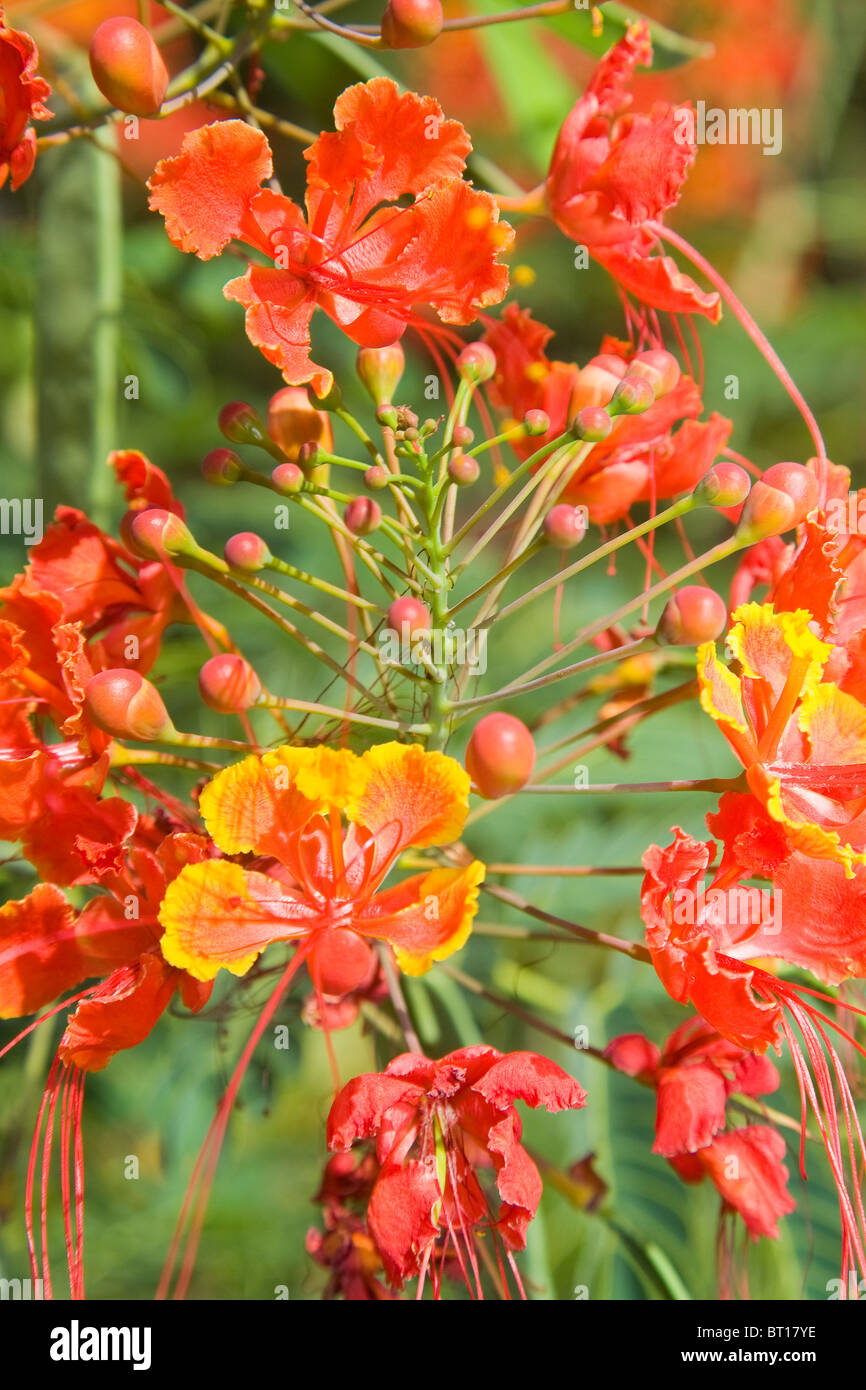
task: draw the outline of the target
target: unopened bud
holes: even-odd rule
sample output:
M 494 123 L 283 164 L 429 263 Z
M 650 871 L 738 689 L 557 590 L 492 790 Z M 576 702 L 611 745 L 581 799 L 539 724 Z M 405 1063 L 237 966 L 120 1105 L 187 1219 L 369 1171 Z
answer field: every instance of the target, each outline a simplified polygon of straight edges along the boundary
M 635 375 L 626 375 L 618 385 L 610 402 L 609 409 L 610 414 L 627 414 L 632 415 L 644 413 L 655 401 L 655 393 L 651 382 L 644 377 Z
M 285 387 L 274 394 L 269 403 L 267 428 L 270 438 L 290 461 L 298 463 L 300 450 L 309 442 L 317 444 L 326 452 L 331 452 L 333 447 L 333 434 L 330 419 L 321 410 L 313 408 L 307 390 L 303 387 Z
M 585 508 L 564 503 L 553 507 L 544 518 L 543 532 L 547 540 L 558 548 L 566 550 L 577 546 L 587 532 L 587 516 Z
M 402 346 L 398 341 L 385 348 L 363 347 L 359 349 L 356 361 L 356 367 L 359 378 L 376 404 L 381 405 L 391 402 L 405 370 L 405 357 Z
M 819 490 L 814 474 L 804 466 L 789 461 L 771 466 L 754 484 L 744 504 L 736 534 L 743 543 L 751 544 L 763 539 L 780 534 L 800 524 L 818 504 Z
M 681 375 L 680 365 L 675 357 L 664 349 L 652 349 L 637 354 L 628 365 L 628 375 L 642 377 L 648 380 L 652 386 L 656 398 L 666 395 L 677 385 Z
M 487 381 L 494 375 L 497 366 L 495 354 L 487 344 L 480 342 L 468 344 L 458 355 L 456 364 L 458 372 L 462 379 L 475 384 Z
M 147 508 L 132 515 L 123 529 L 124 535 L 128 536 L 129 546 L 137 555 L 150 559 L 162 559 L 167 555 L 189 555 L 197 553 L 199 548 L 185 523 L 174 513 L 162 508 Z
M 418 48 L 433 42 L 441 32 L 445 20 L 441 0 L 388 0 L 381 22 L 381 38 L 385 47 L 392 49 Z
M 259 415 L 249 403 L 240 401 L 227 403 L 221 410 L 218 417 L 219 429 L 230 442 L 244 444 L 260 444 L 266 437 L 265 427 Z
M 607 410 L 599 406 L 586 406 L 578 412 L 572 421 L 570 428 L 572 433 L 577 439 L 592 443 L 602 441 L 610 434 L 613 422 Z
M 693 491 L 693 498 L 698 504 L 724 508 L 737 506 L 747 498 L 751 485 L 751 480 L 746 470 L 739 465 L 725 460 L 715 464 L 699 482 Z
M 452 432 L 451 442 L 455 445 L 461 448 L 469 447 L 474 441 L 474 431 L 468 426 L 464 424 L 456 424 Z
M 373 465 L 364 472 L 364 483 L 367 488 L 373 491 L 377 491 L 382 490 L 387 487 L 391 475 L 388 469 L 381 465 Z
M 430 611 L 421 601 L 407 594 L 397 599 L 390 605 L 387 616 L 387 628 L 402 635 L 405 629 L 410 637 L 422 635 L 430 631 L 432 620 Z
M 270 551 L 264 540 L 254 532 L 240 532 L 230 537 L 224 548 L 224 557 L 227 564 L 233 569 L 246 573 L 255 573 L 268 565 L 272 558 Z
M 523 417 L 523 426 L 528 436 L 537 436 L 545 434 L 550 428 L 550 419 L 548 414 L 540 409 L 530 409 Z
M 352 499 L 347 505 L 344 512 L 344 521 L 348 529 L 355 535 L 362 536 L 369 534 L 376 530 L 382 521 L 382 512 L 380 506 L 374 499 L 362 496 L 358 496 Z
M 727 621 L 727 609 L 723 599 L 713 590 L 704 585 L 685 586 L 669 599 L 660 618 L 655 634 L 656 640 L 663 645 L 696 645 L 716 639 L 724 629 Z
M 201 465 L 201 473 L 205 480 L 214 485 L 221 486 L 226 486 L 234 484 L 240 476 L 243 467 L 242 462 L 234 451 L 222 447 L 211 451 L 203 458 Z
M 261 693 L 261 684 L 251 665 L 239 654 L 225 653 L 210 658 L 201 668 L 198 680 L 199 692 L 204 703 L 217 712 L 226 714 L 242 712 L 255 704 Z
M 450 460 L 448 466 L 448 474 L 451 481 L 459 486 L 468 486 L 476 483 L 480 475 L 480 467 L 477 460 L 468 454 L 457 453 Z
M 137 671 L 125 668 L 116 668 L 100 672 L 91 678 L 86 688 L 84 704 L 86 715 L 95 725 L 113 737 L 146 742 L 170 738 L 175 730 L 157 689 Z
M 300 491 L 305 480 L 303 470 L 295 463 L 286 463 L 275 466 L 271 474 L 271 481 L 280 492 L 289 495 Z

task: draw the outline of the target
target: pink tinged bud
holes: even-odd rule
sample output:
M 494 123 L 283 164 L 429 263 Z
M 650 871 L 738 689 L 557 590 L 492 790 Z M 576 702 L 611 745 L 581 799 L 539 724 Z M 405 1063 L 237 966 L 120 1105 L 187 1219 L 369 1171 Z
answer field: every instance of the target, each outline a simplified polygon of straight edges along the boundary
M 276 488 L 282 493 L 289 495 L 300 491 L 305 480 L 303 470 L 295 463 L 278 464 L 271 474 L 271 479 Z
M 601 353 L 588 360 L 586 366 L 592 368 L 599 368 L 621 379 L 625 376 L 628 370 L 628 364 L 624 358 L 614 353 Z
M 363 536 L 374 532 L 380 524 L 382 519 L 382 512 L 378 503 L 372 498 L 359 496 L 352 499 L 347 505 L 344 512 L 344 521 L 348 529 L 357 536 Z
M 538 436 L 546 433 L 550 428 L 550 419 L 545 411 L 538 409 L 531 409 L 525 414 L 522 424 L 528 436 Z
M 782 533 L 800 524 L 818 504 L 819 494 L 817 482 L 813 473 L 804 466 L 789 461 L 771 466 L 753 485 L 743 507 L 736 534 L 741 541 L 748 544 Z
M 468 345 L 458 355 L 456 364 L 458 372 L 462 379 L 475 384 L 487 381 L 495 374 L 497 364 L 495 356 L 491 348 L 486 343 L 477 342 Z
M 359 378 L 376 404 L 381 405 L 391 402 L 404 372 L 405 366 L 405 358 L 402 345 L 398 342 L 386 347 L 363 347 L 359 349 L 356 361 L 356 367 Z
M 272 556 L 264 540 L 254 532 L 240 532 L 229 538 L 224 549 L 224 557 L 230 568 L 246 573 L 256 573 L 271 562 Z
M 432 623 L 430 610 L 419 600 L 407 594 L 397 599 L 390 605 L 387 616 L 387 628 L 402 635 L 405 629 L 410 637 L 422 635 L 430 631 Z
M 526 725 L 510 714 L 495 712 L 483 717 L 474 728 L 467 747 L 465 766 L 480 795 L 488 799 L 495 799 L 519 791 L 528 781 L 534 768 L 536 753 L 533 739 Z
M 324 412 L 313 407 L 306 389 L 302 387 L 286 387 L 277 392 L 271 399 L 268 409 L 267 431 L 271 439 L 291 462 L 298 462 L 301 447 L 309 443 L 316 443 L 326 452 L 331 452 L 333 447 L 333 435 L 330 419 Z
M 381 20 L 381 37 L 386 47 L 394 49 L 422 47 L 433 42 L 441 32 L 444 21 L 443 7 L 439 0 L 389 0 Z
M 666 395 L 677 385 L 681 375 L 680 365 L 672 354 L 662 349 L 652 349 L 637 354 L 628 365 L 628 375 L 643 377 L 652 385 L 656 398 Z
M 297 463 L 306 474 L 310 474 L 321 462 L 321 450 L 319 444 L 311 440 L 301 445 L 297 452 Z
M 398 428 L 399 422 L 397 408 L 390 404 L 383 404 L 376 409 L 376 418 L 377 422 L 380 426 L 395 430 Z
M 627 414 L 632 415 L 644 413 L 655 401 L 655 394 L 652 384 L 645 378 L 640 376 L 626 375 L 617 386 L 610 403 L 609 410 L 611 414 Z
M 724 460 L 713 466 L 697 485 L 693 493 L 694 500 L 699 504 L 725 508 L 739 505 L 747 498 L 751 485 L 751 480 L 746 470 L 739 465 Z
M 624 372 L 616 373 L 606 366 L 600 366 L 595 359 L 578 372 L 573 395 L 573 403 L 576 408 L 581 409 L 592 406 L 607 406 L 611 400 Z M 624 367 L 619 358 L 613 360 Z
M 658 624 L 655 635 L 657 641 L 664 645 L 680 645 L 691 646 L 714 640 L 723 632 L 727 622 L 727 609 L 724 601 L 716 592 L 705 586 L 694 585 L 684 587 L 668 600 Z
M 219 429 L 230 442 L 244 444 L 258 444 L 266 437 L 264 425 L 255 409 L 248 402 L 236 401 L 226 404 L 221 410 L 218 417 Z
M 221 486 L 226 486 L 234 484 L 240 476 L 243 466 L 241 460 L 234 451 L 222 447 L 211 451 L 203 459 L 201 465 L 201 473 L 205 480 L 214 485 Z
M 571 424 L 571 432 L 578 439 L 588 442 L 598 442 L 603 440 L 610 434 L 613 422 L 607 410 L 597 406 L 587 406 L 580 410 L 574 418 Z
M 587 515 L 585 509 L 567 504 L 559 504 L 551 509 L 545 517 L 543 525 L 544 535 L 551 544 L 561 549 L 571 549 L 580 543 L 587 531 Z
M 166 556 L 179 555 L 193 555 L 198 553 L 198 548 L 190 531 L 183 521 L 174 513 L 162 508 L 148 508 L 125 518 L 122 524 L 122 534 L 128 537 L 129 548 L 138 555 L 150 559 L 162 559 Z
M 138 672 L 123 667 L 103 671 L 92 677 L 85 692 L 85 712 L 92 723 L 113 737 L 145 742 L 172 738 L 174 728 L 161 698 L 155 687 Z
M 471 428 L 464 424 L 459 424 L 454 427 L 451 438 L 451 442 L 455 445 L 461 448 L 469 447 L 474 441 L 474 432 Z
M 89 48 L 89 61 L 94 80 L 102 95 L 115 107 L 122 111 L 139 116 L 150 116 L 158 111 L 164 99 L 169 81 L 169 75 L 159 50 L 147 29 L 138 21 L 130 17 L 116 17 L 105 20 L 94 32 Z
M 201 698 L 211 709 L 224 714 L 239 713 L 253 706 L 261 695 L 261 684 L 251 665 L 240 655 L 227 653 L 214 656 L 203 665 L 199 674 L 198 683 Z
M 450 459 L 448 466 L 448 473 L 450 480 L 459 486 L 468 486 L 477 482 L 480 475 L 480 466 L 477 460 L 469 455 L 459 453 Z
M 364 472 L 364 483 L 367 488 L 373 491 L 378 491 L 387 487 L 389 480 L 391 476 L 388 469 L 381 465 L 373 465 Z

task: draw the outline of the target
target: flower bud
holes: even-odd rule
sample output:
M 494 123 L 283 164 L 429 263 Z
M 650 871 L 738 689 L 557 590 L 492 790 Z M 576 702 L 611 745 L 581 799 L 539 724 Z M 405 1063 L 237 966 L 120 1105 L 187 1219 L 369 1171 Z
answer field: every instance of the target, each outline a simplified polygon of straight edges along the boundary
M 240 476 L 243 466 L 241 460 L 234 451 L 223 448 L 218 448 L 209 452 L 201 462 L 201 473 L 205 480 L 212 484 L 219 486 L 226 486 L 234 484 Z
M 310 475 L 321 463 L 321 449 L 317 442 L 311 440 L 302 444 L 297 451 L 297 462 L 305 475 Z
M 271 398 L 268 409 L 267 432 L 271 439 L 291 462 L 299 462 L 299 454 L 304 444 L 314 443 L 320 446 L 324 452 L 331 452 L 333 447 L 333 434 L 330 419 L 324 412 L 313 407 L 306 389 L 302 387 L 284 387 Z
M 248 402 L 236 401 L 227 403 L 220 411 L 218 418 L 219 427 L 224 436 L 232 443 L 249 444 L 260 444 L 266 437 L 265 429 L 260 417 L 253 407 Z
M 474 441 L 474 431 L 468 426 L 464 424 L 456 424 L 452 432 L 451 442 L 459 448 L 465 448 L 470 446 Z
M 768 537 L 778 535 L 800 524 L 819 501 L 818 485 L 813 473 L 804 466 L 789 461 L 771 466 L 754 484 L 744 504 L 736 534 L 743 543 L 751 544 Z
M 751 485 L 749 474 L 741 466 L 731 462 L 721 461 L 714 465 L 695 487 L 693 497 L 698 504 L 724 508 L 737 506 L 747 498 Z
M 540 409 L 530 409 L 523 417 L 523 426 L 528 436 L 537 436 L 545 434 L 550 428 L 550 419 L 547 413 Z
M 629 374 L 624 377 L 617 387 L 610 402 L 609 408 L 610 414 L 626 414 L 633 415 L 643 413 L 655 402 L 655 393 L 651 382 L 643 377 Z
M 517 718 L 507 713 L 495 712 L 483 717 L 474 728 L 466 751 L 465 766 L 480 795 L 488 799 L 495 799 L 516 792 L 528 782 L 534 768 L 536 754 L 534 742 L 528 728 Z
M 380 426 L 395 430 L 398 428 L 398 415 L 396 407 L 390 404 L 383 404 L 378 407 L 376 411 L 376 418 L 377 422 Z
M 662 349 L 652 349 L 637 354 L 628 365 L 628 375 L 643 377 L 653 386 L 654 394 L 656 398 L 666 395 L 677 385 L 681 375 L 681 370 L 677 359 L 670 353 Z
M 599 406 L 586 406 L 578 412 L 571 422 L 570 430 L 577 439 L 592 443 L 602 441 L 610 434 L 613 423 L 607 410 Z
M 495 356 L 491 348 L 483 342 L 477 342 L 467 345 L 458 355 L 456 363 L 458 372 L 462 379 L 475 384 L 487 381 L 495 374 L 497 364 Z
M 468 486 L 476 483 L 480 475 L 480 467 L 477 460 L 468 454 L 457 453 L 448 462 L 448 474 L 451 481 L 459 486 Z
M 127 515 L 122 524 L 122 534 L 128 537 L 129 548 L 139 556 L 149 559 L 162 559 L 167 555 L 194 555 L 199 549 L 190 531 L 181 518 L 167 509 L 153 507 Z
M 424 46 L 434 41 L 442 30 L 444 18 L 441 0 L 389 0 L 381 20 L 381 37 L 385 46 L 392 49 L 413 48 Z
M 422 635 L 430 631 L 432 623 L 431 613 L 424 603 L 410 595 L 405 595 L 395 600 L 389 607 L 387 617 L 387 627 L 402 636 L 405 629 L 410 637 Z
M 575 547 L 583 538 L 587 529 L 587 516 L 585 508 L 564 503 L 554 506 L 544 518 L 543 532 L 548 541 L 560 549 L 566 550 Z
M 367 535 L 375 531 L 381 523 L 382 513 L 380 506 L 374 499 L 363 496 L 357 496 L 348 503 L 344 511 L 344 521 L 348 529 L 357 536 Z
M 388 469 L 381 465 L 373 465 L 364 472 L 364 484 L 369 490 L 376 491 L 382 490 L 387 487 L 391 475 Z
M 580 409 L 589 406 L 607 406 L 611 400 L 617 387 L 625 372 L 625 364 L 622 359 L 605 355 L 590 361 L 578 372 L 573 395 L 574 406 Z
M 287 463 L 276 465 L 271 474 L 271 480 L 279 492 L 286 494 L 294 494 L 300 491 L 304 482 L 304 473 L 297 463 Z
M 691 585 L 682 588 L 668 600 L 660 619 L 655 634 L 656 640 L 663 645 L 682 645 L 691 646 L 715 640 L 725 628 L 727 621 L 727 609 L 724 601 L 716 592 L 705 586 Z
M 398 341 L 387 347 L 361 347 L 358 352 L 356 362 L 356 370 L 361 381 L 376 404 L 381 405 L 391 402 L 405 370 L 405 357 L 402 346 Z
M 159 739 L 170 739 L 174 732 L 172 723 L 157 689 L 137 671 L 125 668 L 104 670 L 92 677 L 87 685 L 84 702 L 85 712 L 92 723 L 113 737 L 147 742 Z
M 264 540 L 254 532 L 239 532 L 230 537 L 224 548 L 224 557 L 227 564 L 233 569 L 246 573 L 255 573 L 268 565 L 273 558 Z
M 162 104 L 169 82 L 169 75 L 157 45 L 146 28 L 136 18 L 118 16 L 104 21 L 94 32 L 89 49 L 90 68 L 97 86 L 104 97 L 119 110 L 142 117 L 154 115 Z
M 224 714 L 240 713 L 254 705 L 261 694 L 261 684 L 251 665 L 240 655 L 232 653 L 217 654 L 205 662 L 200 671 L 198 681 L 199 691 L 202 699 L 211 709 Z

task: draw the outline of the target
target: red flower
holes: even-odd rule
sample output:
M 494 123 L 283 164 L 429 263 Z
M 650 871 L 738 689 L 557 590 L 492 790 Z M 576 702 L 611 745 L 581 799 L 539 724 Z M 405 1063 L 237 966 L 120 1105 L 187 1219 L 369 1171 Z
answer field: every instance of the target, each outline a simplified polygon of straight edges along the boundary
M 564 495 L 570 502 L 587 506 L 590 520 L 603 525 L 623 518 L 634 503 L 669 497 L 693 489 L 727 441 L 733 425 L 715 412 L 704 422 L 697 420 L 703 406 L 697 385 L 688 377 L 682 375 L 674 386 L 641 414 L 615 416 L 610 436 L 594 446 L 572 476 Z M 544 436 L 520 441 L 513 447 L 522 458 L 561 435 L 578 411 L 586 406 L 607 404 L 617 382 L 610 372 L 611 358 L 620 358 L 623 372 L 634 353 L 628 345 L 607 338 L 598 357 L 583 367 L 547 358 L 545 348 L 553 332 L 515 304 L 507 305 L 500 321 L 489 328 L 484 338 L 497 356 L 497 372 L 490 389 L 496 405 L 518 421 L 531 409 L 541 409 L 550 417 L 550 428 Z
M 546 199 L 550 214 L 564 234 L 586 248 L 625 289 L 649 306 L 674 313 L 702 313 L 716 323 L 721 313 L 719 294 L 706 294 L 667 256 L 655 253 L 658 238 L 649 225 L 677 202 L 696 148 L 686 137 L 683 115 L 689 108 L 659 103 L 649 115 L 626 113 L 632 99 L 628 89 L 637 65 L 649 66 L 653 58 L 647 23 L 641 20 L 603 57 L 584 93 L 563 124 L 556 143 L 546 185 Z
M 385 347 L 400 337 L 418 305 L 430 305 L 445 324 L 470 324 L 482 306 L 498 303 L 507 291 L 507 271 L 495 258 L 510 245 L 512 233 L 489 194 L 474 189 L 462 177 L 471 142 L 460 123 L 445 120 L 435 100 L 399 91 L 394 81 L 378 78 L 343 91 L 335 106 L 335 133 L 323 133 L 304 154 L 308 162 L 306 214 L 292 201 L 262 185 L 272 173 L 271 151 L 264 134 L 237 120 L 203 127 L 185 137 L 180 156 L 159 163 L 150 181 L 151 207 L 165 215 L 167 234 L 177 247 L 209 260 L 237 238 L 267 257 L 268 265 L 255 264 L 225 287 L 226 296 L 245 305 L 247 336 L 293 385 L 311 382 L 317 395 L 327 395 L 333 376 L 310 359 L 310 319 L 320 306 L 357 344 Z
M 521 1127 L 514 1100 L 553 1111 L 584 1106 L 586 1097 L 581 1087 L 549 1059 L 527 1052 L 504 1055 L 482 1044 L 461 1049 L 437 1061 L 409 1052 L 390 1061 L 383 1074 L 366 1074 L 351 1081 L 336 1097 L 328 1119 L 328 1147 L 345 1151 L 357 1140 L 375 1138 L 380 1169 L 368 1206 L 368 1227 L 381 1254 L 389 1281 L 395 1285 L 430 1268 L 437 1293 L 441 1271 L 431 1261 L 435 1243 L 442 1236 L 441 1258 L 453 1247 L 468 1284 L 467 1258 L 480 1296 L 480 1283 L 471 1232 L 486 1223 L 509 1252 L 524 1248 L 526 1230 L 541 1197 L 541 1176 L 520 1143 Z M 501 1204 L 495 1217 L 490 1211 L 478 1170 L 493 1167 Z
M 756 1096 L 774 1091 L 780 1083 L 777 1070 L 767 1058 L 745 1051 L 721 1036 L 701 1018 L 691 1018 L 671 1035 L 662 1053 L 642 1035 L 626 1035 L 613 1039 L 604 1052 L 618 1069 L 654 1087 L 657 1093 L 656 1139 L 652 1151 L 666 1157 L 684 1181 L 693 1182 L 709 1176 L 724 1200 L 724 1207 L 739 1211 L 753 1240 L 763 1236 L 778 1238 L 778 1219 L 796 1208 L 786 1189 L 787 1175 L 783 1162 L 785 1143 L 774 1129 L 760 1125 L 725 1131 L 727 1098 L 732 1095 Z
M 11 177 L 11 189 L 16 190 L 32 173 L 36 155 L 36 135 L 28 123 L 33 120 L 46 120 L 53 114 L 43 105 L 51 90 L 49 84 L 36 74 L 39 58 L 37 47 L 30 34 L 7 27 L 4 12 L 0 7 L 0 188 Z

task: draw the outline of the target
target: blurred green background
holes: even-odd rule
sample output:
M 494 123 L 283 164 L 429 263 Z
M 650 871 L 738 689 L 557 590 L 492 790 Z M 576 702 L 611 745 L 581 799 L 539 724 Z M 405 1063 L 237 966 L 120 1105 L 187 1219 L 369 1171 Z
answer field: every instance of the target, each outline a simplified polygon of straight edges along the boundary
M 124 172 L 111 152 L 82 141 L 41 156 L 33 179 L 0 202 L 0 370 L 3 490 L 89 508 L 105 524 L 123 513 L 103 460 L 111 447 L 140 448 L 169 474 L 201 543 L 217 550 L 232 531 L 271 524 L 267 492 L 210 489 L 197 473 L 201 456 L 222 442 L 215 416 L 226 400 L 247 399 L 262 409 L 281 381 L 243 335 L 240 309 L 220 294 L 236 263 L 228 255 L 206 265 L 176 251 L 147 207 L 142 181 Z M 696 44 L 661 35 L 660 69 L 637 80 L 639 105 L 664 95 L 722 105 L 781 107 L 786 125 L 782 154 L 704 147 L 674 223 L 726 274 L 771 338 L 820 420 L 832 459 L 850 466 L 862 486 L 862 405 L 866 374 L 863 279 L 866 262 L 864 49 L 866 14 L 861 0 L 721 4 L 646 0 L 644 12 Z M 592 1151 L 609 1190 L 600 1214 L 579 1213 L 548 1186 L 521 1266 L 532 1298 L 565 1298 L 584 1285 L 592 1298 L 714 1297 L 717 1196 L 709 1185 L 687 1190 L 652 1148 L 652 1094 L 459 990 L 439 969 L 406 990 L 429 1052 L 483 1039 L 502 1049 L 538 1048 L 572 1071 L 589 1091 L 589 1106 L 577 1115 L 527 1115 L 527 1143 L 564 1168 Z M 188 1174 L 228 1074 L 266 994 L 266 981 L 221 983 L 207 1018 L 166 1017 L 149 1040 L 87 1083 L 87 1293 L 112 1299 L 152 1297 Z M 557 129 L 599 52 L 619 35 L 617 15 L 635 12 L 615 5 L 599 38 L 587 13 L 443 38 L 425 53 L 371 55 L 326 35 L 297 35 L 264 49 L 258 105 L 312 129 L 329 128 L 333 100 L 346 84 L 381 68 L 435 96 L 470 128 L 480 160 L 472 171 L 482 186 L 497 164 L 528 188 L 542 177 Z M 330 1084 L 321 1036 L 300 1022 L 301 992 L 279 1014 L 292 1033 L 288 1051 L 259 1047 L 223 1152 L 191 1293 L 197 1298 L 272 1298 L 279 1285 L 294 1299 L 317 1298 L 325 1277 L 303 1252 L 321 1170 Z M 476 934 L 455 964 L 570 1034 L 584 1026 L 598 1048 L 619 1032 L 641 1030 L 660 1043 L 684 1017 L 646 967 L 582 947 L 496 940 Z M 483 860 L 632 866 L 677 823 L 700 835 L 709 797 L 668 796 L 513 801 L 477 818 L 465 839 Z M 522 227 L 512 262 L 531 269 L 512 296 L 556 330 L 551 355 L 583 362 L 624 325 L 614 289 L 602 270 L 574 271 L 572 246 L 553 229 L 535 221 Z M 729 314 L 717 330 L 701 329 L 706 365 L 705 405 L 734 419 L 733 446 L 762 465 L 808 457 L 808 435 L 778 384 Z M 748 1259 L 752 1297 L 823 1298 L 839 1267 L 838 1211 L 821 1152 L 813 1145 L 808 1186 L 798 1178 L 795 1136 L 788 1164 L 799 1212 L 783 1223 L 781 1240 L 754 1245 Z M 53 1039 L 48 1025 L 0 1065 L 0 1278 L 26 1275 L 22 1207 L 27 1147 Z M 722 738 L 692 704 L 656 717 L 630 736 L 628 763 L 604 752 L 587 755 L 592 781 L 728 776 L 733 769 Z M 508 879 L 538 906 L 619 936 L 639 937 L 636 878 Z M 226 622 L 270 689 L 308 699 L 325 689 L 319 673 L 239 606 L 192 580 L 197 599 Z M 237 737 L 237 724 L 201 708 L 194 677 L 206 653 L 194 629 L 171 628 L 156 672 L 177 727 Z M 545 599 L 490 638 L 488 683 L 498 683 L 551 650 L 552 608 Z M 644 577 L 637 554 L 566 593 L 563 636 L 636 592 Z M 350 406 L 371 426 L 371 411 L 353 371 L 355 347 L 317 315 L 313 357 L 333 368 Z M 42 4 L 27 25 L 63 77 L 91 100 L 81 54 Z M 283 553 L 294 564 L 339 578 L 327 536 L 293 518 Z M 343 1078 L 387 1062 L 390 1046 L 358 1025 L 335 1038 Z M 276 167 L 286 193 L 303 196 L 301 147 L 276 136 Z M 426 415 L 420 384 L 433 366 L 409 336 L 410 368 L 400 395 Z M 24 896 L 33 876 L 10 847 L 0 880 L 6 897 Z M 545 743 L 593 723 L 597 697 L 545 733 Z M 26 560 L 19 540 L 0 537 L 4 582 Z M 487 898 L 478 921 L 517 925 L 519 917 Z M 712 519 L 688 527 L 695 546 L 724 534 Z M 790 1064 L 776 1106 L 799 1113 Z M 377 21 L 376 3 L 358 3 L 345 12 L 348 21 Z M 666 568 L 678 562 L 677 544 L 667 539 L 657 551 Z M 145 137 L 154 157 L 173 152 L 152 128 Z M 459 8 L 445 0 L 446 14 L 497 8 L 486 1 Z M 140 1179 L 124 1178 L 126 1156 L 139 1157 Z M 740 377 L 739 400 L 724 398 L 730 374 Z M 715 56 L 691 56 L 702 40 L 715 41 Z M 119 7 L 89 5 L 93 23 Z

